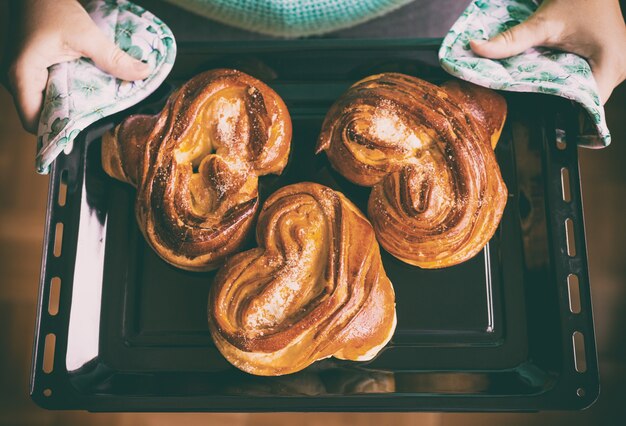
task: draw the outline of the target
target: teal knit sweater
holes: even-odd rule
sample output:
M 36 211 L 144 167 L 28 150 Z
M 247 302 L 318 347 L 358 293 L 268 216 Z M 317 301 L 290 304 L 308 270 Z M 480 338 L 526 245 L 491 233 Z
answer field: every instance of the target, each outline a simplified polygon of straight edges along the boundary
M 411 1 L 412 0 L 168 0 L 168 1 L 188 10 L 216 21 L 251 31 L 282 37 L 299 37 L 321 34 L 353 26 L 389 12 Z

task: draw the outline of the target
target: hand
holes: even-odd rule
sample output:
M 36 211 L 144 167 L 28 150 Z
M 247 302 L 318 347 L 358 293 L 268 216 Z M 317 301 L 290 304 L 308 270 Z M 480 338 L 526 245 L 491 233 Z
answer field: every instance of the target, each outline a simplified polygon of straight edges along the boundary
M 150 72 L 149 65 L 135 59 L 121 50 L 104 35 L 77 0 L 20 0 L 21 16 L 20 29 L 18 37 L 17 53 L 8 71 L 8 81 L 20 118 L 25 129 L 32 133 L 36 132 L 40 112 L 48 76 L 48 67 L 54 64 L 83 57 L 91 58 L 100 69 L 118 78 L 126 80 L 136 80 L 146 78 Z
M 614 88 L 626 78 L 626 28 L 618 0 L 545 0 L 528 20 L 486 41 L 471 40 L 470 45 L 475 53 L 484 57 L 498 59 L 516 55 L 533 46 L 544 46 L 574 53 L 586 58 L 589 62 L 599 89 L 600 98 L 604 104 Z

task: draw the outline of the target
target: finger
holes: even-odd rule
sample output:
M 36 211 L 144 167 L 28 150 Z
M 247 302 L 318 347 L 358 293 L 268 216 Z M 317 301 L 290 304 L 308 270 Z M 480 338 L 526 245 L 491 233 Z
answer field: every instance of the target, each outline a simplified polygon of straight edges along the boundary
M 117 78 L 131 81 L 144 79 L 148 77 L 150 73 L 150 66 L 132 57 L 120 49 L 111 41 L 106 36 L 94 23 L 84 34 L 74 40 L 70 41 L 70 45 L 84 56 L 92 59 L 97 67 Z
M 500 59 L 516 55 L 532 47 L 543 44 L 548 39 L 546 27 L 549 25 L 534 15 L 531 18 L 493 37 L 489 41 L 470 40 L 470 47 L 476 54 L 487 58 Z
M 43 98 L 48 76 L 47 68 L 39 66 L 35 63 L 29 63 L 22 60 L 12 66 L 9 72 L 9 81 L 14 99 L 20 119 L 25 130 L 31 133 L 36 133 L 40 114 L 43 102 Z

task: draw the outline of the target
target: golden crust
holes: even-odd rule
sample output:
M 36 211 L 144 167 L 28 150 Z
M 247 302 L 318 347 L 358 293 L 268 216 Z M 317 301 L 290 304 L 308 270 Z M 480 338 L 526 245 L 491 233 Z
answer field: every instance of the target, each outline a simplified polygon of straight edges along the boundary
M 440 87 L 411 76 L 394 73 L 385 73 L 366 78 L 354 84 L 330 109 L 322 127 L 317 152 L 325 151 L 333 167 L 349 180 L 359 185 L 373 187 L 368 204 L 368 214 L 380 243 L 391 254 L 407 263 L 425 268 L 440 268 L 454 265 L 469 259 L 480 251 L 493 235 L 500 221 L 507 199 L 507 192 L 493 151 L 506 117 L 506 104 L 503 98 L 493 91 L 462 82 L 448 82 Z
M 219 267 L 225 257 L 238 250 L 249 234 L 258 208 L 258 176 L 270 173 L 280 174 L 288 162 L 291 137 L 291 120 L 284 102 L 273 90 L 259 80 L 235 70 L 219 69 L 203 73 L 191 79 L 172 95 L 161 112 L 155 116 L 137 115 L 130 117 L 102 138 L 102 167 L 111 176 L 137 187 L 136 214 L 139 226 L 151 246 L 167 262 L 184 269 L 202 271 Z
M 260 213 L 257 228 L 258 247 L 231 257 L 218 273 L 210 290 L 208 315 L 210 332 L 218 349 L 236 367 L 251 374 L 273 376 L 291 373 L 301 370 L 317 360 L 332 356 L 343 359 L 359 361 L 372 359 L 393 335 L 396 323 L 394 290 L 384 270 L 374 232 L 369 222 L 347 198 L 325 186 L 306 182 L 283 187 L 269 197 Z

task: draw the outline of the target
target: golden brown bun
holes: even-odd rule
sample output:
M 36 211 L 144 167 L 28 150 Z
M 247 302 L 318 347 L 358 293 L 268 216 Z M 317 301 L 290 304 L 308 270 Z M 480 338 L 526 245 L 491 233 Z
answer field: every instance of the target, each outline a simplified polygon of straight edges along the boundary
M 232 256 L 218 273 L 210 290 L 208 315 L 211 334 L 217 347 L 227 360 L 240 369 L 252 374 L 268 376 L 283 375 L 301 370 L 317 360 L 332 356 L 342 359 L 360 361 L 372 359 L 391 338 L 396 324 L 394 290 L 384 271 L 374 232 L 369 222 L 347 198 L 327 187 L 313 183 L 299 183 L 281 188 L 269 197 L 260 213 L 257 228 L 258 247 Z
M 380 243 L 391 254 L 407 263 L 425 268 L 439 268 L 458 264 L 476 255 L 492 237 L 499 224 L 507 199 L 507 192 L 493 151 L 506 117 L 506 103 L 498 93 L 468 83 L 451 81 L 440 87 L 414 77 L 395 73 L 385 73 L 366 78 L 354 84 L 330 109 L 323 124 L 317 152 L 325 151 L 333 167 L 349 180 L 359 185 L 373 187 L 368 204 L 368 214 Z
M 288 162 L 292 129 L 290 117 L 284 102 L 273 90 L 259 80 L 235 70 L 219 69 L 197 75 L 171 95 L 163 110 L 155 116 L 132 115 L 102 138 L 102 167 L 111 176 L 137 187 L 136 214 L 138 223 L 148 242 L 165 261 L 184 269 L 202 271 L 219 267 L 225 257 L 238 250 L 248 235 L 258 208 L 258 176 L 270 173 L 280 174 Z

